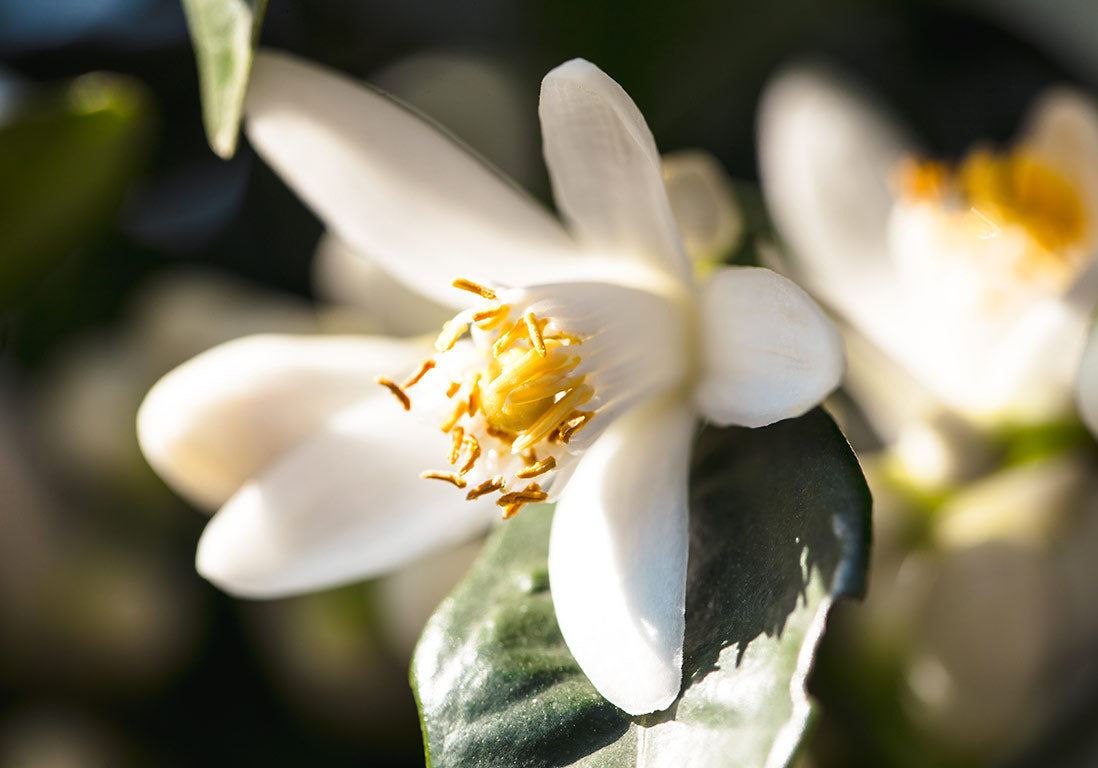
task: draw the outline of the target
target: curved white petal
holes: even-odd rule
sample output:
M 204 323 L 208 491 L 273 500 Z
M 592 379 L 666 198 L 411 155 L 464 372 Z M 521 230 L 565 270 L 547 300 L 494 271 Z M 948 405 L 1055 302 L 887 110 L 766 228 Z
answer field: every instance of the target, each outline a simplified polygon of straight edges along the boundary
M 692 410 L 682 401 L 649 403 L 629 413 L 608 429 L 583 457 L 558 504 L 552 526 L 549 554 L 550 585 L 560 628 L 568 647 L 588 678 L 605 698 L 631 715 L 666 709 L 680 691 L 688 542 L 687 477 L 693 427 Z
M 661 162 L 664 181 L 674 217 L 682 235 L 686 249 L 692 260 L 719 260 L 731 251 L 742 235 L 743 221 L 729 178 L 718 160 L 703 150 L 682 150 L 663 155 Z
M 592 248 L 613 257 L 635 260 L 687 281 L 691 271 L 661 178 L 660 160 L 652 134 L 635 104 L 619 85 L 589 61 L 574 59 L 548 72 L 542 83 L 539 113 L 541 121 L 545 155 L 558 208 L 578 238 Z
M 898 294 L 887 245 L 887 224 L 893 198 L 888 185 L 897 162 L 912 150 L 912 144 L 878 106 L 841 78 L 820 68 L 798 67 L 781 74 L 767 87 L 759 108 L 757 133 L 760 173 L 765 200 L 783 238 L 793 251 L 796 278 L 856 323 L 878 322 L 892 311 Z
M 609 283 L 585 282 L 533 286 L 514 292 L 537 316 L 551 318 L 562 329 L 583 339 L 583 343 L 573 348 L 581 360 L 576 370 L 594 390 L 593 397 L 581 407 L 596 411 L 595 417 L 567 444 L 572 451 L 582 451 L 622 414 L 641 402 L 684 387 L 695 369 L 696 350 L 693 337 L 692 308 L 684 295 L 665 294 Z
M 379 394 L 389 397 L 374 380 L 378 374 L 400 377 L 430 350 L 429 342 L 400 342 L 377 338 L 286 336 L 252 336 L 225 343 L 196 357 L 164 376 L 147 394 L 137 416 L 138 441 L 148 462 L 174 489 L 202 507 L 217 508 L 245 482 L 290 447 L 308 435 L 334 413 L 363 398 Z
M 454 311 L 413 290 L 329 232 L 322 237 L 314 254 L 313 265 L 313 285 L 324 298 L 361 309 L 371 330 L 379 333 L 401 336 L 421 334 L 437 334 L 444 323 L 453 317 Z
M 1081 418 L 1094 434 L 1098 436 L 1098 335 L 1092 327 L 1087 339 L 1079 368 L 1076 394 L 1079 411 Z
M 257 55 L 245 107 L 247 133 L 254 147 L 342 239 L 415 289 L 451 306 L 464 305 L 468 297 L 449 286 L 459 276 L 488 283 L 523 284 L 532 282 L 550 258 L 562 267 L 577 257 L 573 243 L 555 219 L 433 125 L 391 99 L 335 73 L 280 53 L 264 52 Z
M 447 453 L 450 440 L 437 426 L 412 419 L 394 400 L 374 399 L 334 417 L 321 432 L 291 451 L 233 496 L 210 522 L 199 541 L 196 568 L 205 577 L 230 593 L 251 597 L 276 597 L 314 590 L 381 574 L 439 547 L 465 541 L 500 515 L 498 508 L 489 496 L 469 503 L 450 483 L 418 477 L 422 470 L 439 466 L 439 458 Z
M 1093 100 L 1079 91 L 1064 86 L 1045 91 L 1031 107 L 1022 144 L 1032 149 L 1072 182 L 1073 186 L 1083 192 L 1083 200 L 1092 228 L 1098 225 L 1098 111 Z M 1090 236 L 1093 243 L 1098 237 L 1098 233 L 1091 231 Z
M 787 279 L 765 268 L 729 267 L 718 271 L 701 287 L 701 306 L 703 349 L 703 371 L 696 395 L 699 411 L 717 424 L 757 427 L 806 412 L 839 385 L 844 369 L 843 345 L 838 330 L 817 305 L 803 290 Z

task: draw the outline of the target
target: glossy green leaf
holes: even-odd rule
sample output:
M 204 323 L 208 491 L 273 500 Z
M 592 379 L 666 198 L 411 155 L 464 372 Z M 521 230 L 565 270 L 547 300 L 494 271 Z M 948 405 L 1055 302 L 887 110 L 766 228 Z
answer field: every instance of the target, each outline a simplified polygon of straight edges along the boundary
M 0 309 L 14 301 L 66 254 L 100 234 L 112 219 L 136 170 L 141 166 L 147 147 L 148 99 L 143 87 L 128 78 L 95 72 L 78 78 L 59 92 L 42 92 L 32 101 L 21 104 L 11 118 L 0 126 L 0 267 Z
M 266 6 L 266 0 L 182 0 L 197 63 L 205 128 L 211 148 L 222 158 L 230 158 L 235 153 L 243 103 Z
M 667 712 L 631 718 L 601 698 L 576 665 L 562 639 L 554 617 L 546 566 L 551 507 L 528 508 L 496 530 L 476 566 L 429 621 L 413 659 L 412 677 L 420 705 L 429 763 L 436 768 L 479 765 L 695 768 L 786 765 L 801 741 L 812 709 L 803 684 L 833 598 L 863 593 L 868 554 L 870 496 L 855 458 L 830 417 L 819 410 L 758 430 L 704 428 L 695 443 L 691 481 L 690 562 L 688 573 L 683 693 Z

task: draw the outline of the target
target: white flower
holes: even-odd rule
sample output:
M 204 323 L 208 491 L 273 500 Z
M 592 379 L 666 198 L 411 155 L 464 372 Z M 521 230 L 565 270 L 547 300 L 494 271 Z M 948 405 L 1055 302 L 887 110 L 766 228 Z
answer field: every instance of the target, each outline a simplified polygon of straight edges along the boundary
M 1086 318 L 1098 293 L 1094 256 L 1098 237 L 1098 116 L 1088 98 L 1067 89 L 1049 90 L 1038 99 L 1018 140 L 1004 152 L 978 147 L 955 166 L 922 160 L 916 145 L 870 99 L 841 78 L 818 69 L 799 68 L 780 75 L 765 92 L 759 115 L 760 163 L 764 192 L 777 226 L 795 256 L 792 271 L 860 333 L 888 355 L 950 409 L 978 420 L 1001 416 L 1025 419 L 1043 418 L 1070 407 L 1070 386 L 1080 354 Z M 858 386 L 856 365 L 851 366 L 852 381 Z
M 835 387 L 842 373 L 841 341 L 832 325 L 804 292 L 772 271 L 754 268 L 721 268 L 697 287 L 665 194 L 655 143 L 637 108 L 617 84 L 587 61 L 573 60 L 550 72 L 542 84 L 540 112 L 546 156 L 557 202 L 567 228 L 432 126 L 384 96 L 285 55 L 261 54 L 257 61 L 246 108 L 250 141 L 342 241 L 415 289 L 458 312 L 435 343 L 377 338 L 248 338 L 215 348 L 166 376 L 150 393 L 139 416 L 140 441 L 150 462 L 182 492 L 203 497 L 215 486 L 226 500 L 198 543 L 197 569 L 230 592 L 248 596 L 284 595 L 371 576 L 471 534 L 530 501 L 558 498 L 550 545 L 550 582 L 561 630 L 580 666 L 603 695 L 630 714 L 667 708 L 680 689 L 687 548 L 687 474 L 695 419 L 756 426 L 802 413 Z M 420 381 L 393 383 L 422 370 Z

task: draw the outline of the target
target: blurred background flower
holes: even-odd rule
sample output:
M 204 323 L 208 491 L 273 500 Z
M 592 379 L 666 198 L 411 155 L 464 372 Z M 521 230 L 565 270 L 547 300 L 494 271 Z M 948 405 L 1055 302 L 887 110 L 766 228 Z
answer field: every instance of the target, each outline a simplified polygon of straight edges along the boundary
M 417 627 L 473 552 L 391 581 L 288 601 L 249 603 L 228 599 L 195 576 L 192 552 L 205 519 L 164 488 L 138 457 L 132 417 L 148 384 L 204 347 L 252 331 L 416 333 L 419 327 L 387 328 L 382 300 L 392 295 L 322 232 L 320 225 L 245 145 L 227 163 L 210 152 L 203 135 L 194 62 L 177 0 L 0 0 L 0 445 L 0 765 L 236 764 L 423 765 L 406 664 Z M 532 122 L 541 74 L 568 58 L 583 55 L 614 75 L 646 115 L 663 152 L 697 146 L 715 155 L 732 179 L 693 199 L 737 198 L 739 223 L 704 217 L 698 253 L 744 256 L 777 239 L 760 203 L 754 136 L 759 93 L 781 65 L 809 56 L 828 59 L 866 83 L 942 159 L 959 160 L 977 137 L 1005 147 L 1034 95 L 1056 82 L 1098 93 L 1098 64 L 1092 42 L 1098 11 L 1082 0 L 1034 3 L 975 0 L 778 0 L 769 4 L 692 0 L 674 4 L 541 0 L 524 4 L 270 0 L 262 41 L 372 81 L 421 108 L 545 201 L 549 191 Z M 1093 723 L 1098 712 L 1095 449 L 1073 422 L 987 432 L 938 416 L 897 436 L 869 429 L 850 398 L 835 403 L 872 479 L 876 499 L 874 565 L 868 601 L 836 614 L 812 689 L 826 705 L 802 760 L 808 765 L 1088 765 L 1098 759 Z M 890 363 L 868 350 L 865 365 L 886 373 Z M 909 394 L 901 379 L 889 378 L 884 389 Z

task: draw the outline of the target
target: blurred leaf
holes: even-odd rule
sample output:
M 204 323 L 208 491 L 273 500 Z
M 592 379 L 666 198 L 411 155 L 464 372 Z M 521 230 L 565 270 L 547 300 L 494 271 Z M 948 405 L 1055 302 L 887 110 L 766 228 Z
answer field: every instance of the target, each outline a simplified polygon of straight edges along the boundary
M 211 148 L 222 158 L 231 158 L 235 151 L 243 105 L 254 54 L 266 7 L 266 0 L 182 0 L 198 67 L 204 123 Z
M 800 742 L 811 712 L 803 685 L 833 597 L 862 594 L 868 555 L 870 497 L 855 457 L 830 417 L 819 410 L 759 430 L 705 427 L 695 443 L 691 481 L 690 560 L 688 576 L 684 660 L 685 691 L 668 712 L 631 718 L 601 698 L 581 672 L 564 644 L 555 620 L 547 576 L 547 553 L 551 508 L 531 507 L 497 529 L 476 566 L 429 621 L 413 659 L 412 676 L 420 705 L 429 762 L 435 768 L 473 765 L 574 766 L 766 766 L 787 764 Z
M 116 75 L 93 73 L 74 80 L 58 97 L 48 97 L 0 127 L 0 241 L 0 309 L 5 308 L 72 249 L 98 235 L 115 214 L 128 184 L 145 156 L 148 121 L 148 96 L 137 82 Z

